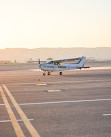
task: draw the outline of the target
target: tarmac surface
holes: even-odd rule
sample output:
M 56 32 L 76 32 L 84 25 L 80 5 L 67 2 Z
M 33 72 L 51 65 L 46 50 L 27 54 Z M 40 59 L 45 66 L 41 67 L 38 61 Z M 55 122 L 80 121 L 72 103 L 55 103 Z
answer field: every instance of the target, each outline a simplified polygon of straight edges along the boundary
M 34 69 L 22 70 L 4 71 L 0 71 L 0 137 L 16 137 L 16 136 L 20 137 L 24 136 L 29 137 L 33 136 L 34 137 L 40 137 L 38 136 L 45 137 L 111 137 L 111 69 L 109 66 L 107 69 L 103 68 L 91 69 L 83 70 L 65 71 L 62 76 L 59 76 L 57 72 L 52 73 L 50 76 L 42 76 L 42 72 L 38 71 Z M 38 86 L 38 78 L 40 81 Z

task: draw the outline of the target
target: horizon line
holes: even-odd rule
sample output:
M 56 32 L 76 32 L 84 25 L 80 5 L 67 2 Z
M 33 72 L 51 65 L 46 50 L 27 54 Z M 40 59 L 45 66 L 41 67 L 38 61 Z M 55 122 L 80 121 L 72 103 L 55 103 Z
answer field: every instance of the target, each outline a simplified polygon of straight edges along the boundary
M 25 48 L 19 47 L 21 48 L 0 48 L 0 50 L 7 49 L 44 49 L 42 48 L 46 49 L 44 48 L 49 49 L 56 49 L 60 48 L 63 49 L 61 48 L 65 49 L 76 48 L 90 48 L 88 49 L 93 48 L 111 48 L 111 47 L 43 47 L 31 48 L 27 48 L 23 47 Z

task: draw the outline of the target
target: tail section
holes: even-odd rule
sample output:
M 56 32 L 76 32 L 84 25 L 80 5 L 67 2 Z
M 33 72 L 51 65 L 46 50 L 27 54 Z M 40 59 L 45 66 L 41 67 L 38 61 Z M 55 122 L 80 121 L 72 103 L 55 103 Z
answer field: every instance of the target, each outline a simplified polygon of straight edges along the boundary
M 84 62 L 85 64 L 86 57 L 83 56 L 81 59 L 81 61 L 79 63 L 79 67 L 84 67 Z

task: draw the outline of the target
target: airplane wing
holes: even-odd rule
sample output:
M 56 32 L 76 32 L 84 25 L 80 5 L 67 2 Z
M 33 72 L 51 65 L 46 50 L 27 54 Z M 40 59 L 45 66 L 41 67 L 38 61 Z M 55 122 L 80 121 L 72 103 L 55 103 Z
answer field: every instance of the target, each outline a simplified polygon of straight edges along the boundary
M 64 62 L 78 62 L 83 58 L 81 57 L 77 57 L 79 58 L 74 58 L 64 59 L 56 60 L 52 60 L 53 62 L 58 64 Z
M 62 63 L 65 62 L 69 63 L 67 62 L 77 63 L 81 61 L 83 57 L 79 57 L 77 58 L 72 58 L 66 59 L 52 60 L 48 60 L 42 61 L 44 60 L 40 61 L 40 60 L 37 61 L 35 60 L 36 61 L 32 60 L 27 62 L 31 63 L 32 61 L 32 63 L 36 62 L 39 63 L 39 61 L 43 63 L 50 62 L 56 64 Z

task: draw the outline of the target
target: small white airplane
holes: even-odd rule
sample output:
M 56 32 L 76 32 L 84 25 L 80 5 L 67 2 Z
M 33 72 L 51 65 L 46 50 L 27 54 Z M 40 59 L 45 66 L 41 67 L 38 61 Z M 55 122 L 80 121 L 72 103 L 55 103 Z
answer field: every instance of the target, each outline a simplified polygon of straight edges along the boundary
M 79 69 L 86 68 L 90 68 L 88 67 L 84 67 L 84 62 L 85 64 L 86 57 L 82 56 L 84 57 L 73 58 L 69 59 L 53 60 L 47 61 L 46 63 L 42 63 L 42 65 L 40 60 L 38 61 L 28 61 L 31 62 L 39 62 L 39 64 L 38 64 L 40 69 L 44 71 L 43 74 L 45 76 L 47 71 L 49 73 L 47 73 L 49 76 L 51 72 L 55 71 L 59 72 L 60 75 L 62 75 L 62 71 L 66 70 Z

